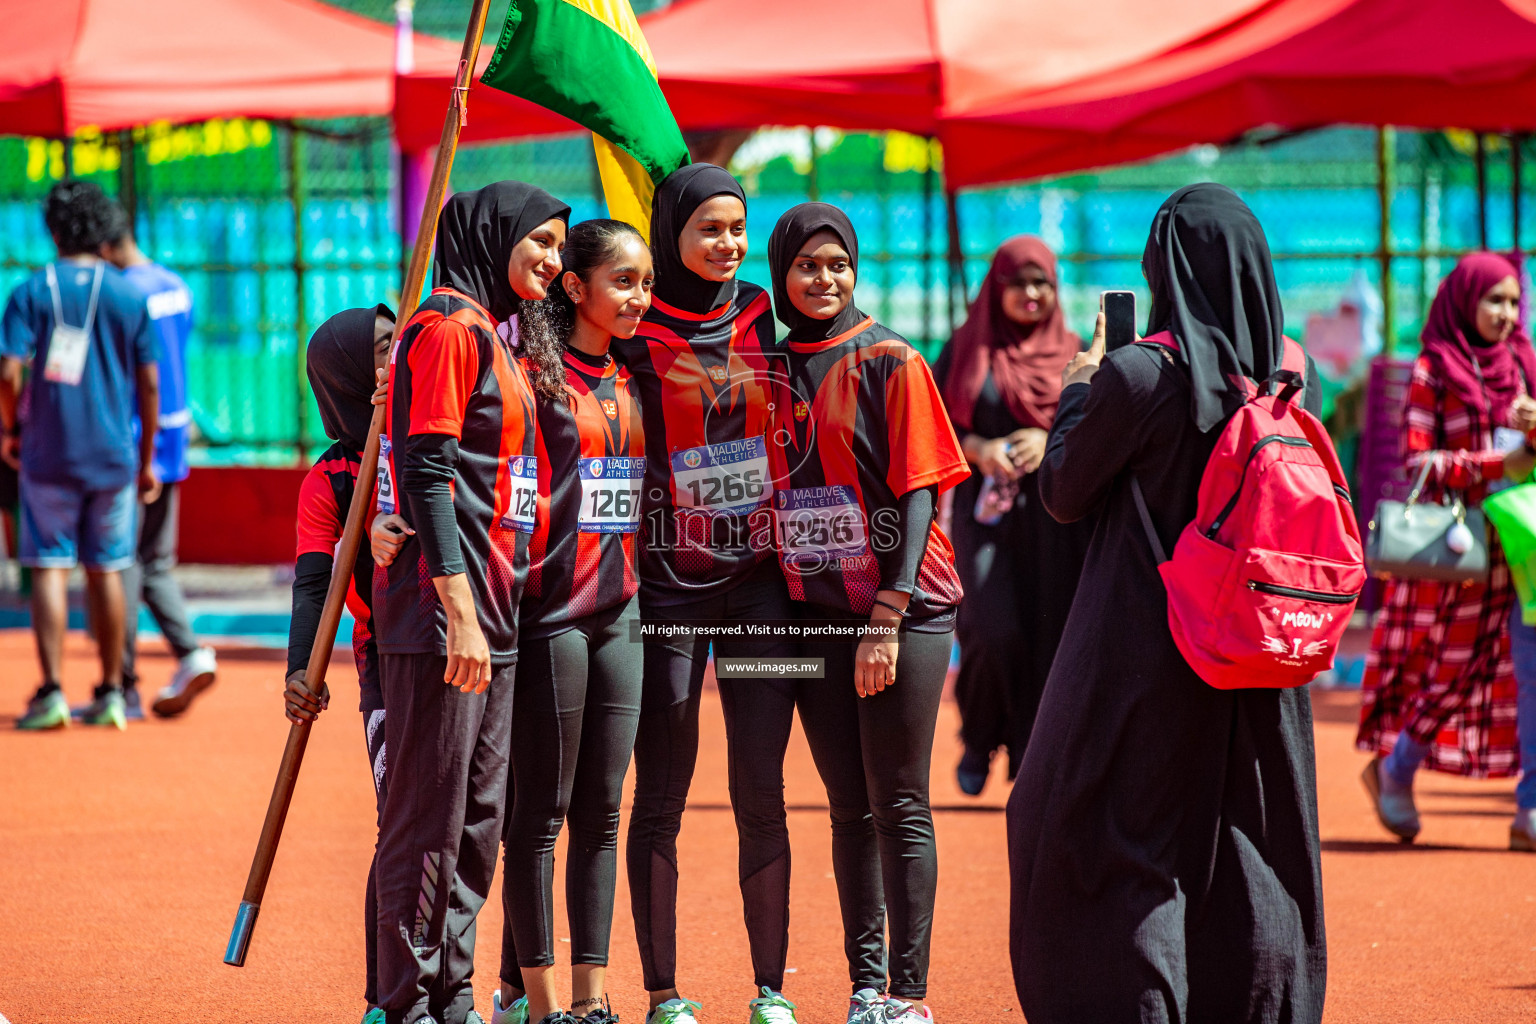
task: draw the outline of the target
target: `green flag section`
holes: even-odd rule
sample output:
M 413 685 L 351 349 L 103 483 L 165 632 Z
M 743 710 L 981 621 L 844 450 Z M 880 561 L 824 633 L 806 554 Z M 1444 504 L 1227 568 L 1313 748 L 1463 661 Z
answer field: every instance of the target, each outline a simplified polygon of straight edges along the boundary
M 627 0 L 513 0 L 495 50 L 481 81 L 485 84 L 532 101 L 591 130 L 610 216 L 628 221 L 648 234 L 651 199 L 655 184 L 689 160 L 686 144 L 657 82 L 652 55 Z

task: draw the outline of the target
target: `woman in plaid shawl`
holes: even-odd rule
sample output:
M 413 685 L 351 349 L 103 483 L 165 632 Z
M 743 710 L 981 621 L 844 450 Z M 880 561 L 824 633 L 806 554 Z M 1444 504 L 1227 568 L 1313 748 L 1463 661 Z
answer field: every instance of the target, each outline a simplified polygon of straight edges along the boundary
M 1489 580 L 1463 585 L 1395 578 L 1387 584 L 1384 607 L 1377 619 L 1365 675 L 1357 747 L 1376 754 L 1362 776 L 1383 825 L 1404 841 L 1412 841 L 1421 828 L 1413 797 L 1413 777 L 1419 766 L 1474 777 L 1505 777 L 1518 771 L 1515 685 L 1506 626 L 1514 596 L 1508 569 L 1496 537 L 1489 536 Z M 1536 428 L 1536 403 L 1530 396 L 1536 377 L 1536 352 L 1518 323 L 1519 284 L 1516 269 L 1502 256 L 1480 251 L 1463 258 L 1439 288 L 1422 335 L 1423 349 L 1415 362 L 1405 417 L 1405 444 L 1409 474 L 1416 477 L 1429 464 L 1424 498 L 1435 501 L 1455 491 L 1472 505 L 1505 482 L 1529 475 L 1536 453 L 1524 435 Z

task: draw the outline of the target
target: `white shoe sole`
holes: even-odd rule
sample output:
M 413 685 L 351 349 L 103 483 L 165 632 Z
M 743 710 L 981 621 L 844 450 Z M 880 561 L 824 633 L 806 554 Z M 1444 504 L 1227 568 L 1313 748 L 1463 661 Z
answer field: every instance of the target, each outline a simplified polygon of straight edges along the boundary
M 166 718 L 175 717 L 185 712 L 196 697 L 213 685 L 216 677 L 215 672 L 209 671 L 192 677 L 179 693 L 166 696 L 158 696 L 152 706 L 152 710 L 157 716 Z

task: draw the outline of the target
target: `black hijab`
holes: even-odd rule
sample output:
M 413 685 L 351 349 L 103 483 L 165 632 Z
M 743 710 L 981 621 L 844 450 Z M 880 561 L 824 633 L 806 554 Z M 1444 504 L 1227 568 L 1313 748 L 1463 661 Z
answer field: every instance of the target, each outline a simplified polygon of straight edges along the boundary
M 777 318 L 789 328 L 788 342 L 811 342 L 829 339 L 847 331 L 866 318 L 851 300 L 836 317 L 824 320 L 812 318 L 802 313 L 791 304 L 785 284 L 787 273 L 804 243 L 819 230 L 828 229 L 836 234 L 849 254 L 852 268 L 857 277 L 858 263 L 858 243 L 854 226 L 841 209 L 826 203 L 804 203 L 790 209 L 781 216 L 770 237 L 768 255 L 773 285 L 773 302 Z
M 508 281 L 507 270 L 512 248 L 547 219 L 569 220 L 570 208 L 542 189 L 517 181 L 498 181 L 477 191 L 456 193 L 446 203 L 439 216 L 433 280 L 434 287 L 450 287 L 478 301 L 499 324 L 517 313 L 521 303 Z
M 1260 222 L 1242 200 L 1227 187 L 1209 182 L 1185 187 L 1168 198 L 1156 215 L 1141 263 L 1153 296 L 1147 333 L 1171 332 L 1179 342 L 1180 357 L 1190 371 L 1192 386 L 1191 412 L 1199 429 L 1206 432 L 1236 411 L 1245 400 L 1238 377 L 1263 382 L 1282 366 L 1284 319 L 1269 248 Z
M 728 304 L 735 292 L 737 281 L 717 282 L 702 278 L 684 265 L 679 252 L 680 235 L 700 205 L 718 195 L 734 195 L 745 205 L 745 194 L 739 182 L 725 169 L 710 163 L 692 163 L 672 172 L 654 191 L 651 227 L 652 249 L 656 267 L 654 296 L 669 306 L 696 314 L 705 313 Z
M 366 445 L 372 416 L 371 397 L 376 388 L 374 354 L 376 317 L 382 316 L 394 321 L 395 315 L 386 305 L 348 309 L 331 316 L 315 331 L 308 344 L 306 354 L 306 371 L 327 436 L 342 443 L 352 451 L 361 452 Z

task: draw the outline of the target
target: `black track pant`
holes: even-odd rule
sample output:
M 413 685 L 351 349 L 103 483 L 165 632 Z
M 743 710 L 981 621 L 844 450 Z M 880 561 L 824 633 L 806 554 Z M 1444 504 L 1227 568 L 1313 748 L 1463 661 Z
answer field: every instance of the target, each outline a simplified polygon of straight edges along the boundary
M 755 984 L 778 991 L 782 985 L 788 936 L 790 852 L 784 801 L 782 767 L 797 707 L 812 754 L 827 790 L 831 822 L 833 869 L 839 896 L 852 991 L 867 987 L 884 991 L 884 908 L 875 827 L 859 764 L 858 699 L 851 686 L 829 685 L 826 680 L 734 679 L 719 684 L 729 743 L 730 791 L 740 837 L 740 866 L 748 930 L 754 956 Z
M 124 686 L 137 684 L 136 651 L 140 603 L 149 608 L 176 659 L 184 658 L 198 647 L 180 585 L 171 571 L 176 563 L 179 521 L 179 483 L 167 483 L 155 502 L 141 506 L 135 564 L 122 575 L 127 609 L 123 669 Z
M 378 996 L 389 1024 L 413 1024 L 429 1015 L 440 1024 L 463 1024 L 473 1007 L 472 977 L 476 917 L 490 889 L 500 839 L 511 727 L 514 666 L 498 664 L 485 694 L 464 693 L 442 682 L 447 658 L 439 655 L 386 654 L 381 658 L 389 779 L 376 858 L 378 901 Z
M 365 893 L 365 942 L 366 978 L 364 998 L 370 1008 L 378 1005 L 377 878 L 377 844 L 375 854 L 370 864 Z M 384 805 L 387 793 L 385 712 L 380 709 L 364 712 L 365 742 L 376 795 L 376 821 L 382 826 Z
M 821 743 L 811 748 L 829 792 L 851 793 L 863 789 L 878 843 L 880 882 L 888 928 L 888 993 L 905 1000 L 921 1000 L 926 994 L 930 939 L 937 880 L 937 858 L 929 795 L 929 776 L 936 721 L 950 658 L 952 632 L 928 633 L 902 630 L 894 685 L 873 696 L 853 699 L 858 745 Z M 825 686 L 853 694 L 856 644 L 825 642 L 803 644 L 801 655 L 825 658 Z M 846 932 L 871 920 L 871 885 L 838 881 Z M 811 607 L 802 616 L 846 619 L 848 613 Z M 851 909 L 846 902 L 850 895 L 864 903 Z
M 635 746 L 635 789 L 626 846 L 627 873 L 645 986 L 649 992 L 675 988 L 677 960 L 677 837 L 697 758 L 699 702 L 711 641 L 684 636 L 644 643 L 644 690 Z M 781 989 L 787 950 L 789 850 L 783 800 L 783 760 L 786 737 L 758 735 L 758 724 L 747 703 L 738 702 L 739 714 L 726 713 L 727 739 L 731 752 L 730 791 L 738 831 L 739 873 L 756 985 Z M 794 614 L 777 564 L 768 563 L 729 592 L 685 605 L 657 605 L 641 590 L 642 618 L 648 622 L 686 622 L 704 620 L 783 621 Z M 751 639 L 716 642 L 717 657 L 788 657 L 797 652 L 785 641 Z M 722 701 L 729 689 L 762 685 L 759 680 L 721 682 Z M 736 751 L 742 742 L 750 753 Z
M 565 880 L 572 964 L 607 964 L 616 878 L 618 832 L 623 786 L 633 748 L 641 691 L 641 646 L 629 636 L 638 603 L 633 601 L 589 617 L 554 637 L 522 641 L 514 707 L 510 789 L 515 792 L 505 824 L 504 924 L 501 977 L 522 989 L 519 968 L 554 964 L 554 848 L 563 823 L 569 822 L 570 834 Z

